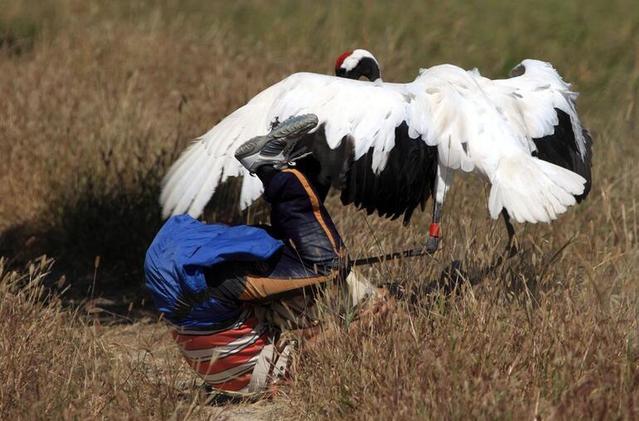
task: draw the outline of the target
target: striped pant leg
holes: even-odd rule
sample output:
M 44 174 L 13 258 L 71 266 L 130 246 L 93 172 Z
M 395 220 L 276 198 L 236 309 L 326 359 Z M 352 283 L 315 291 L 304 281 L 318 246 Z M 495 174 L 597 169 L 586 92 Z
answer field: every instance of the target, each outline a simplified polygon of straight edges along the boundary
M 176 327 L 172 333 L 186 361 L 207 384 L 217 391 L 228 394 L 243 396 L 264 392 L 273 381 L 285 375 L 290 351 L 288 344 L 278 347 L 277 343 L 278 331 L 268 327 L 257 319 L 252 312 L 247 310 L 234 324 L 224 329 L 212 331 L 188 330 Z

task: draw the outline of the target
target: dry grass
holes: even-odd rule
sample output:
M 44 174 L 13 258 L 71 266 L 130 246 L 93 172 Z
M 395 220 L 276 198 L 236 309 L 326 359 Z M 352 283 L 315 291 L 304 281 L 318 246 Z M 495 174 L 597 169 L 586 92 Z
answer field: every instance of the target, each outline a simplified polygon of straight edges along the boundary
M 5 379 L 0 387 L 1 418 L 77 418 L 81 417 L 134 418 L 207 417 L 224 410 L 208 406 L 159 325 L 135 310 L 144 306 L 141 278 L 142 254 L 160 224 L 157 200 L 161 175 L 188 142 L 265 86 L 298 69 L 330 73 L 334 57 L 346 48 L 368 47 L 380 58 L 386 80 L 404 80 L 414 76 L 416 68 L 446 61 L 481 69 L 487 76 L 501 76 L 525 56 L 549 60 L 581 91 L 580 110 L 595 136 L 594 188 L 588 201 L 551 225 L 518 227 L 521 254 L 474 285 L 464 284 L 451 297 L 436 292 L 399 305 L 397 311 L 372 325 L 351 325 L 347 335 L 333 335 L 302 358 L 301 372 L 293 386 L 273 401 L 291 409 L 281 416 L 359 418 L 637 418 L 639 410 L 639 187 L 637 105 L 639 82 L 639 7 L 631 0 L 508 2 L 490 1 L 472 5 L 462 1 L 389 3 L 373 2 L 332 3 L 312 8 L 294 1 L 260 2 L 91 2 L 59 0 L 48 2 L 0 0 L 0 215 L 0 255 L 5 256 L 0 271 L 0 371 Z M 459 178 L 446 203 L 443 248 L 435 260 L 408 260 L 371 267 L 368 274 L 375 283 L 398 282 L 415 292 L 455 260 L 460 260 L 470 275 L 488 264 L 503 247 L 504 229 L 486 216 L 486 188 L 474 178 Z M 332 198 L 331 209 L 354 256 L 398 249 L 423 241 L 429 213 L 419 214 L 408 228 L 342 207 Z M 128 317 L 128 324 L 114 325 L 84 313 L 94 305 L 77 306 L 94 294 Z M 63 298 L 43 292 L 55 288 L 62 275 Z M 334 320 L 327 327 L 342 332 L 345 324 Z M 38 260 L 43 253 L 56 260 Z
M 129 326 L 107 326 L 83 320 L 78 313 L 63 308 L 58 297 L 48 295 L 42 285 L 43 278 L 47 276 L 52 263 L 51 259 L 41 258 L 20 272 L 8 271 L 4 260 L 0 261 L 0 316 L 2 323 L 0 333 L 0 369 L 4 375 L 0 389 L 0 412 L 4 419 L 13 419 L 17 416 L 26 419 L 57 419 L 61 418 L 90 419 L 105 417 L 120 419 L 129 418 L 160 418 L 179 417 L 208 410 L 196 403 L 204 398 L 193 392 L 193 377 L 188 369 L 177 363 L 179 356 L 165 330 L 161 325 L 140 322 Z

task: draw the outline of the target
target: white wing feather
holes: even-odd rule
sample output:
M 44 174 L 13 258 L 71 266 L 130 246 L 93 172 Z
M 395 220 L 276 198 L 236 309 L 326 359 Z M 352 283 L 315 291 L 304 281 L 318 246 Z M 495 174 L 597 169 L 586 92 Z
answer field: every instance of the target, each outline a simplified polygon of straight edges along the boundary
M 555 109 L 560 109 L 570 116 L 573 131 L 582 159 L 586 153 L 586 142 L 583 135 L 583 129 L 575 105 L 578 94 L 571 90 L 571 85 L 566 83 L 550 63 L 537 60 L 527 59 L 519 65 L 524 67 L 525 71 L 521 76 L 505 79 L 490 81 L 492 85 L 490 91 L 492 97 L 507 114 L 512 124 L 523 124 L 523 128 L 527 134 L 529 139 L 542 137 L 553 134 L 554 126 L 558 124 L 558 117 Z
M 328 145 L 332 148 L 338 147 L 346 135 L 354 141 L 354 158 L 358 159 L 373 148 L 372 170 L 379 174 L 384 168 L 390 151 L 395 145 L 395 129 L 404 122 L 408 125 L 410 137 L 438 146 L 440 165 L 465 171 L 478 170 L 494 183 L 506 182 L 492 195 L 489 205 L 492 215 L 504 206 L 510 209 L 521 194 L 526 195 L 526 184 L 508 184 L 507 175 L 514 168 L 512 164 L 530 159 L 532 139 L 552 134 L 557 120 L 555 107 L 569 113 L 575 127 L 581 127 L 574 106 L 576 95 L 549 64 L 526 59 L 522 64 L 527 68 L 523 76 L 495 81 L 482 77 L 477 70 L 466 71 L 453 65 L 442 65 L 423 70 L 414 82 L 402 84 L 364 82 L 310 73 L 297 73 L 268 88 L 222 121 L 188 148 L 165 177 L 161 200 L 164 216 L 187 212 L 193 216 L 199 215 L 219 184 L 231 176 L 244 176 L 240 204 L 244 209 L 262 194 L 260 179 L 246 176 L 246 172 L 234 158 L 235 149 L 250 138 L 267 133 L 271 124 L 276 118 L 282 121 L 291 116 L 308 113 L 317 115 Z M 549 221 L 575 202 L 566 198 L 571 194 L 577 194 L 584 181 L 580 176 L 572 177 L 553 164 L 541 165 L 528 163 L 522 166 L 528 169 L 527 176 L 543 173 L 545 178 L 536 187 L 537 194 L 526 201 L 539 200 L 541 204 L 517 214 L 516 220 Z M 548 186 L 554 182 L 547 176 L 557 170 L 565 182 L 559 186 Z M 547 197 L 557 189 L 554 202 L 549 204 Z
M 280 89 L 281 82 L 264 90 L 245 105 L 232 113 L 206 133 L 192 143 L 172 166 L 163 181 L 163 187 L 160 200 L 165 218 L 171 215 L 187 213 L 194 217 L 199 216 L 219 185 L 232 176 L 244 176 L 241 198 L 242 208 L 246 207 L 262 194 L 262 184 L 254 181 L 234 157 L 234 152 L 238 145 L 251 138 L 268 132 L 270 125 L 267 113 Z

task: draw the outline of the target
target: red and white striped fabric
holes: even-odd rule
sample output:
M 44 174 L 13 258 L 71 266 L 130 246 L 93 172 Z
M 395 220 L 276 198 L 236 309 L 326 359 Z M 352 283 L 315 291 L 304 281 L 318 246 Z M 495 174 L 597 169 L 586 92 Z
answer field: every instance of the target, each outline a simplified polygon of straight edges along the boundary
M 222 329 L 206 331 L 200 330 L 190 330 L 174 326 L 172 333 L 182 353 L 190 366 L 202 377 L 205 382 L 217 391 L 230 395 L 245 396 L 253 396 L 266 392 L 270 386 L 290 374 L 288 371 L 293 351 L 296 346 L 296 335 L 289 335 L 292 330 L 302 329 L 318 325 L 319 319 L 313 298 L 302 294 L 295 297 L 268 303 L 264 305 L 255 304 L 243 312 L 235 323 Z M 337 299 L 345 308 L 351 311 L 370 299 L 378 296 L 375 289 L 366 278 L 355 270 L 352 270 L 346 279 L 346 299 Z
M 280 378 L 285 374 L 290 353 L 290 346 L 285 346 L 278 352 L 275 345 L 277 331 L 258 321 L 252 312 L 246 311 L 234 325 L 215 331 L 188 330 L 179 328 L 173 329 L 173 335 L 189 365 L 201 376 L 206 383 L 218 391 L 233 394 L 249 394 L 263 392 L 273 379 Z

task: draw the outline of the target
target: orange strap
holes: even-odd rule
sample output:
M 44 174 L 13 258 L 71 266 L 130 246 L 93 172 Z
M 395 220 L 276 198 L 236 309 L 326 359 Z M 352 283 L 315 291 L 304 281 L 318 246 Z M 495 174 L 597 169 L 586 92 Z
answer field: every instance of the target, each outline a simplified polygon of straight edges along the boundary
M 314 215 L 320 225 L 325 232 L 331 243 L 335 252 L 339 254 L 337 248 L 336 242 L 321 213 L 321 207 L 320 202 L 314 191 L 305 176 L 298 170 L 289 168 L 282 171 L 291 173 L 297 177 L 300 182 L 307 193 L 311 202 L 312 207 Z

